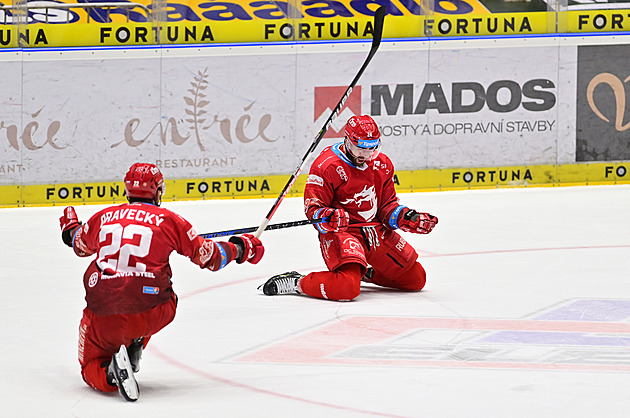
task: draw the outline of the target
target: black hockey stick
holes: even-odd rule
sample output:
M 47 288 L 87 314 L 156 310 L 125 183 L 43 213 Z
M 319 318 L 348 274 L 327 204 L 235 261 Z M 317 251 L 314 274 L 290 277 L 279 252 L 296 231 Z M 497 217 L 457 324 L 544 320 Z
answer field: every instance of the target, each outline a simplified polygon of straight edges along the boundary
M 205 239 L 219 237 L 236 235 L 246 233 L 250 233 L 255 231 L 260 227 L 246 227 L 248 228 L 243 228 L 202 234 L 198 235 Z M 294 221 L 268 225 L 266 229 L 270 230 L 286 228 L 292 227 L 312 224 L 316 224 L 327 220 L 327 218 L 320 218 L 322 219 L 317 219 Z
M 297 179 L 309 156 L 313 153 L 335 118 L 338 114 L 373 57 L 376 53 L 380 45 L 382 37 L 384 19 L 386 11 L 385 6 L 380 6 L 375 13 L 372 44 L 368 55 L 359 71 L 348 87 L 346 91 L 327 119 L 324 125 L 315 138 L 313 142 L 304 156 L 300 164 L 287 183 L 269 211 L 267 215 L 254 234 L 258 238 L 265 229 L 269 227 L 269 222 L 290 189 Z
M 321 218 L 319 219 L 292 221 L 281 223 L 268 225 L 266 229 L 271 230 L 287 228 L 291 227 L 316 224 L 328 221 L 328 218 Z M 256 231 L 259 227 L 245 227 L 247 228 L 242 228 L 209 233 L 199 234 L 199 236 L 205 239 L 249 233 Z M 381 222 L 373 222 L 356 223 L 350 224 L 349 227 L 360 227 L 381 225 Z

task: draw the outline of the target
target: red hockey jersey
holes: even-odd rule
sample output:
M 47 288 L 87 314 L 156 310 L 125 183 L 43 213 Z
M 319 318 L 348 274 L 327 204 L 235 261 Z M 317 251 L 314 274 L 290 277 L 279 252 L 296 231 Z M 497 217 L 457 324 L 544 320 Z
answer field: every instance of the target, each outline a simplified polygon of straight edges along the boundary
M 381 153 L 373 160 L 358 167 L 353 164 L 342 151 L 341 142 L 324 149 L 316 159 L 311 166 L 304 192 L 305 215 L 310 219 L 314 218 L 316 212 L 319 208 L 328 207 L 344 209 L 349 214 L 350 224 L 374 222 L 381 223 L 391 229 L 398 229 L 397 217 L 402 207 L 398 202 L 393 179 L 394 173 L 394 166 L 390 159 L 385 154 Z
M 129 203 L 105 208 L 91 217 L 76 233 L 73 242 L 76 253 L 81 256 L 97 255 L 84 274 L 84 284 L 88 308 L 98 315 L 126 314 L 143 312 L 169 300 L 173 292 L 171 281 L 172 272 L 169 262 L 169 256 L 174 251 L 189 258 L 198 265 L 217 270 L 231 261 L 233 256 L 227 243 L 218 244 L 198 236 L 189 222 L 167 209 L 144 203 Z

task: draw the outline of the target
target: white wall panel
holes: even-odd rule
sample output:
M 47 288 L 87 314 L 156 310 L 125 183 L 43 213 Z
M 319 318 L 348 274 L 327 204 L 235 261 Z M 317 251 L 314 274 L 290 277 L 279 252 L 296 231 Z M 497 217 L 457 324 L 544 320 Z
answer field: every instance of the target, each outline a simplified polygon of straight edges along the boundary
M 203 178 L 292 173 L 367 55 L 369 42 L 228 47 L 200 46 L 124 49 L 0 50 L 0 88 L 4 95 L 0 103 L 0 185 L 116 181 L 133 161 L 157 162 L 168 178 Z M 327 136 L 317 150 L 340 139 L 343 122 L 354 113 L 372 114 L 383 132 L 383 150 L 391 156 L 398 169 L 444 168 L 575 163 L 575 141 L 577 47 L 588 40 L 549 37 L 446 41 L 385 41 Z

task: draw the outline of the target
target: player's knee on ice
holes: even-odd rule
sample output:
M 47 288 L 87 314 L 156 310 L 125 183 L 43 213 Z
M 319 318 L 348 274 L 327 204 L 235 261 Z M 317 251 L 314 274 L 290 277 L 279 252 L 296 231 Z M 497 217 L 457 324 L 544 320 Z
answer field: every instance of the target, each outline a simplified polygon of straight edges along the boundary
M 331 271 L 311 273 L 301 280 L 301 287 L 303 292 L 310 296 L 326 299 L 340 301 L 348 301 L 356 298 L 360 293 L 361 276 L 364 274 L 365 268 L 359 264 L 347 264 L 340 267 L 337 271 L 329 272 Z

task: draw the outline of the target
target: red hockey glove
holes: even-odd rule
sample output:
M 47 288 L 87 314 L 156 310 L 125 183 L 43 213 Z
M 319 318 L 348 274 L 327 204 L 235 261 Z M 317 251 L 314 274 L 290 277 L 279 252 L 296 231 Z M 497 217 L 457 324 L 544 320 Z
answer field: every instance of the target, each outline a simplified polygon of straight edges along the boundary
M 256 265 L 264 255 L 264 246 L 260 240 L 251 234 L 242 234 L 244 235 L 230 237 L 229 241 L 239 247 L 239 256 L 234 260 L 239 264 L 241 264 L 246 261 Z
M 314 225 L 321 233 L 334 232 L 338 232 L 346 230 L 349 224 L 349 215 L 344 209 L 322 208 L 314 212 L 314 219 L 328 218 L 324 221 Z
M 64 208 L 64 214 L 59 218 L 62 235 L 62 239 L 65 244 L 72 247 L 72 240 L 77 228 L 81 225 L 75 210 L 72 206 Z
M 438 222 L 438 218 L 427 213 L 419 213 L 411 208 L 401 211 L 402 218 L 397 222 L 401 230 L 408 232 L 423 234 L 429 234 Z

